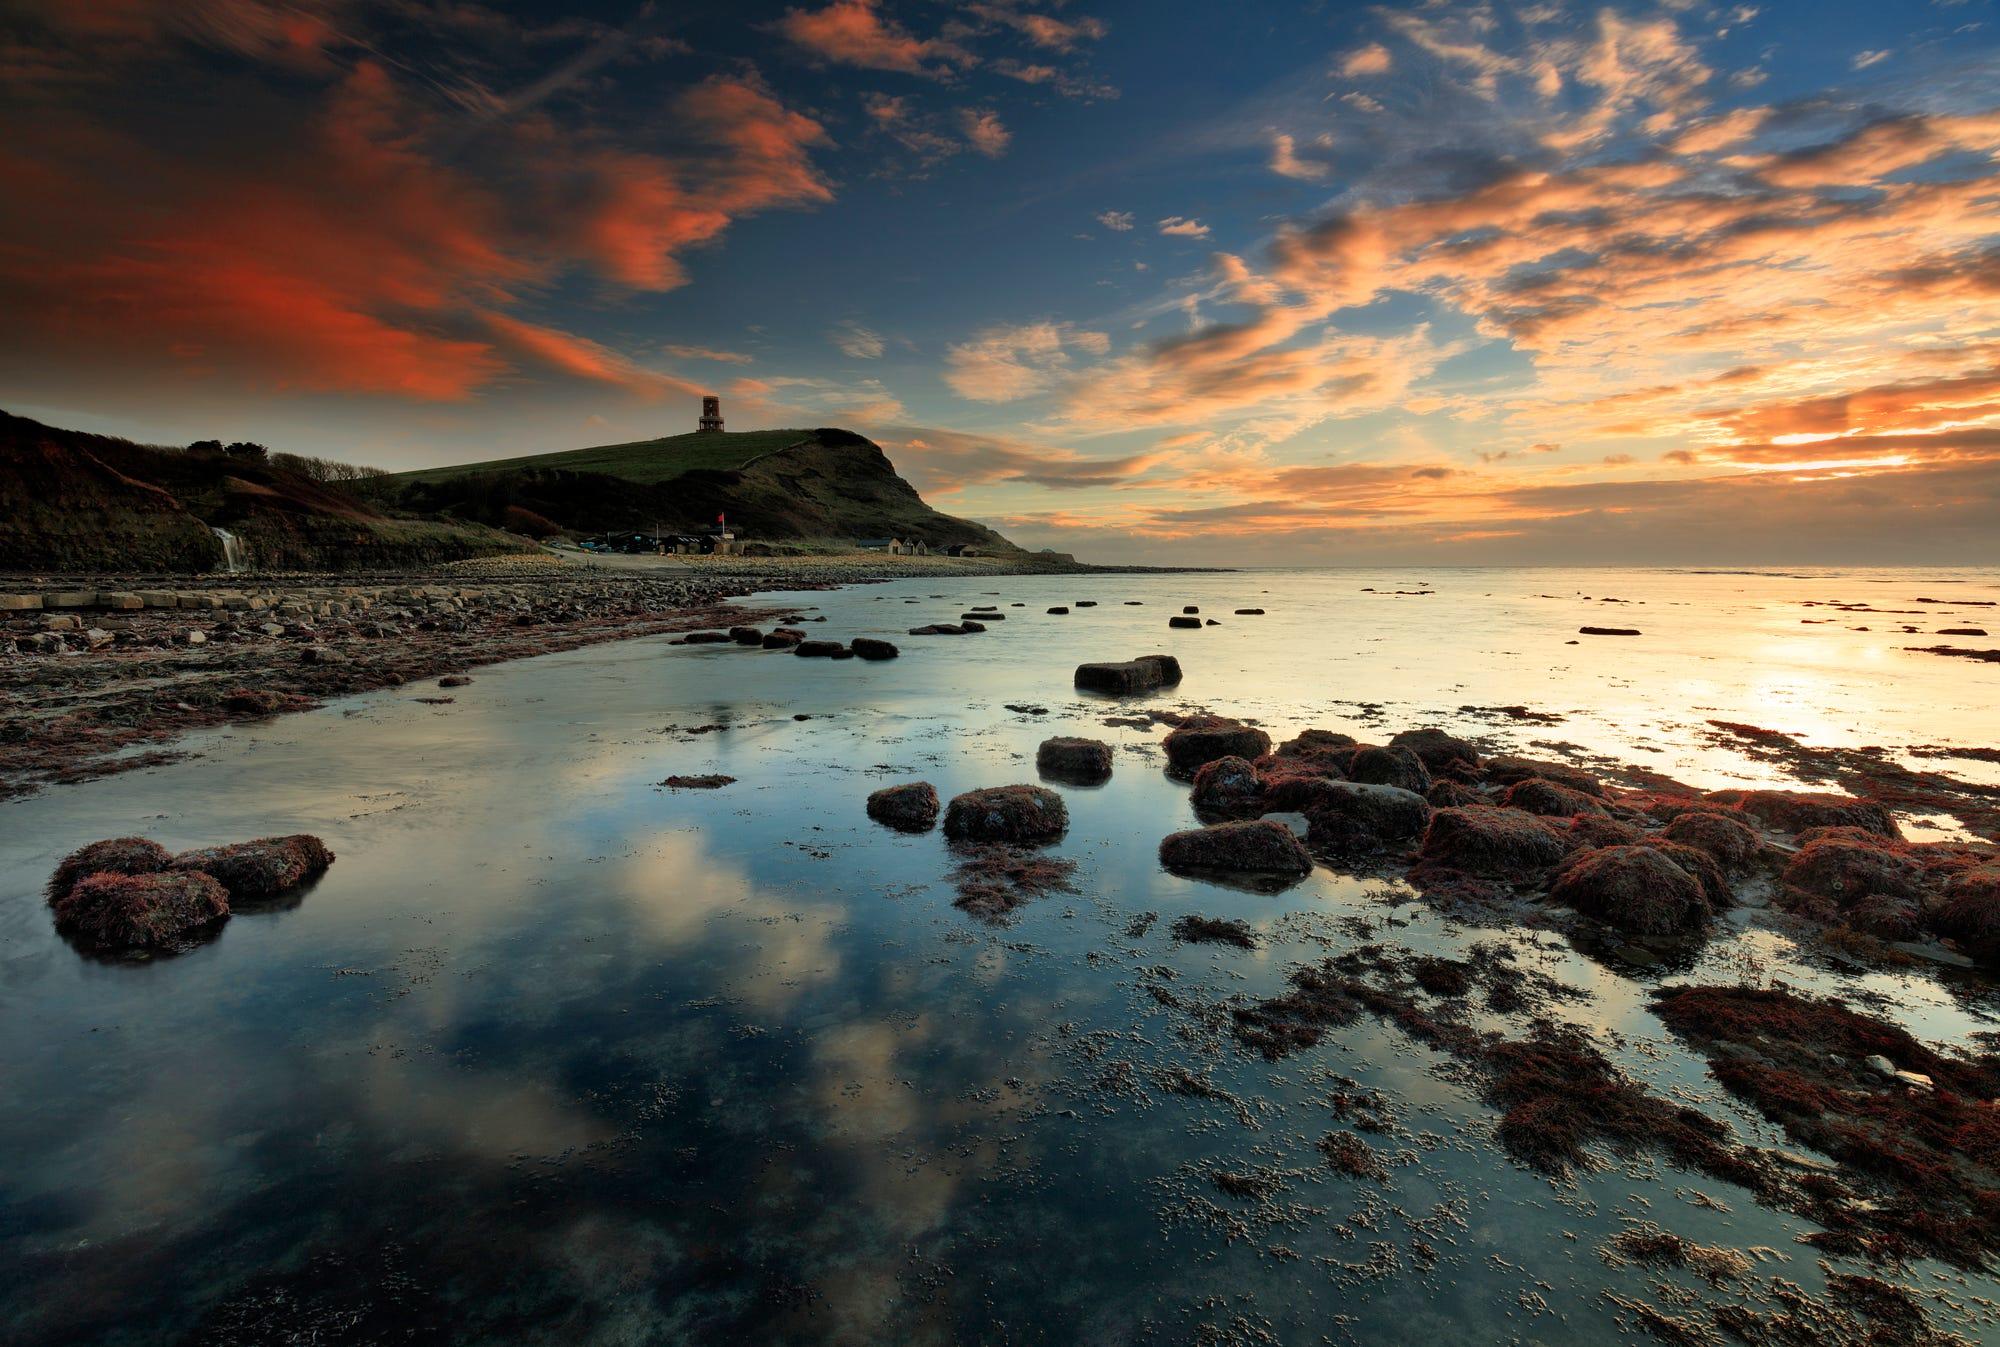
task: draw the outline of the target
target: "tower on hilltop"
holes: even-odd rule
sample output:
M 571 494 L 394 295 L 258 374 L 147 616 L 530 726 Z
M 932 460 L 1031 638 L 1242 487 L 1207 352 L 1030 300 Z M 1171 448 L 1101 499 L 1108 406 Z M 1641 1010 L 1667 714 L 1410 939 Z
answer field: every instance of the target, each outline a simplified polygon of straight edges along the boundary
M 720 406 L 720 397 L 713 395 L 705 395 L 702 400 L 702 410 L 697 429 L 702 432 L 722 432 L 725 428 Z

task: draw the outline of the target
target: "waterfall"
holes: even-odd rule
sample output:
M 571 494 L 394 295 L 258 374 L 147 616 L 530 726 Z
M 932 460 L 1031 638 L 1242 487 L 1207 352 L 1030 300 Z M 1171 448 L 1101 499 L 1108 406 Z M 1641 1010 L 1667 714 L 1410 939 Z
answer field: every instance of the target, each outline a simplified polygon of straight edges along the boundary
M 230 532 L 219 527 L 212 526 L 211 530 L 222 544 L 224 554 L 225 570 L 229 573 L 234 574 L 244 570 L 242 547 L 238 539 Z

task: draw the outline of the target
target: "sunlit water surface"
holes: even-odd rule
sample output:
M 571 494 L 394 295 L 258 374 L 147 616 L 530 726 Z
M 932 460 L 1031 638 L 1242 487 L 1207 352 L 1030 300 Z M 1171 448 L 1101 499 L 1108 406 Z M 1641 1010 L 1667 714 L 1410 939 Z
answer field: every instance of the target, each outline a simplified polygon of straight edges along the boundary
M 351 698 L 312 713 L 190 738 L 193 760 L 0 806 L 0 1337 L 25 1342 L 299 1341 L 666 1342 L 1603 1341 L 1618 1325 L 1606 1291 L 1644 1296 L 1659 1274 L 1606 1266 L 1597 1248 L 1629 1219 L 1655 1220 L 1705 1242 L 1777 1250 L 1770 1274 L 1821 1284 L 1801 1223 L 1698 1175 L 1625 1162 L 1561 1186 L 1510 1165 L 1491 1143 L 1491 1117 L 1429 1052 L 1368 1021 L 1278 1065 L 1186 1034 L 1146 990 L 1162 982 L 1213 998 L 1275 990 L 1289 965 L 1371 938 L 1451 951 L 1494 934 L 1442 922 L 1400 886 L 1326 871 L 1272 896 L 1162 874 L 1157 839 L 1193 819 L 1148 730 L 1102 724 L 1119 707 L 1071 690 L 1076 662 L 1173 650 L 1187 682 L 1144 706 L 1200 705 L 1259 720 L 1279 739 L 1313 725 L 1379 738 L 1411 724 L 1450 724 L 1501 745 L 1565 744 L 1713 787 L 1778 778 L 1699 732 L 1708 719 L 1754 722 L 1824 745 L 2000 744 L 2000 668 L 1905 651 L 1994 611 L 2000 573 L 1431 570 L 919 581 L 770 599 L 828 619 L 816 636 L 891 635 L 904 656 L 883 665 L 641 640 L 484 669 L 445 706 L 428 685 Z M 296 830 L 325 836 L 340 860 L 296 906 L 237 915 L 199 949 L 139 965 L 87 961 L 54 935 L 38 890 L 58 857 L 93 838 L 140 832 L 177 848 Z M 1050 733 L 1089 734 L 1116 746 L 1115 779 L 1067 794 L 1078 892 L 1039 899 L 996 928 L 955 910 L 942 839 L 893 835 L 862 816 L 868 790 L 921 777 L 943 793 L 1034 778 L 1033 747 Z M 1884 993 L 1920 1036 L 1951 1043 L 1994 1023 L 1983 985 L 1960 976 L 1836 973 L 1793 965 L 1787 940 L 1756 929 L 1711 940 L 1695 965 L 1635 979 L 1542 930 L 1516 933 L 1542 969 L 1593 995 L 1562 1012 L 1607 1030 L 1606 1049 L 1657 1088 L 1684 1090 L 1749 1135 L 1777 1139 L 1725 1099 L 1644 1008 L 1656 981 L 1724 978 Z M 1334 1175 L 1315 1152 L 1340 1077 L 1386 1092 L 1397 1127 L 1373 1143 L 1401 1159 L 1385 1186 Z M 1267 937 L 1259 951 L 1174 944 L 1168 923 L 1186 912 L 1246 918 Z M 1293 1170 L 1281 1197 L 1251 1209 L 1215 1191 L 1212 1169 Z M 1984 1337 L 1990 1280 L 1923 1268 L 1965 1308 L 1948 1325 Z M 904 637 L 984 602 L 1009 615 L 983 637 Z M 1184 1066 L 1215 1085 L 1207 1099 L 1158 1088 L 1157 1068 Z M 714 793 L 658 789 L 669 773 L 737 776 Z M 1512 705 L 1560 714 L 1550 726 L 1459 710 Z M 1183 602 L 1224 625 L 1168 632 Z M 1579 638 L 1583 623 L 1641 628 L 1639 638 Z

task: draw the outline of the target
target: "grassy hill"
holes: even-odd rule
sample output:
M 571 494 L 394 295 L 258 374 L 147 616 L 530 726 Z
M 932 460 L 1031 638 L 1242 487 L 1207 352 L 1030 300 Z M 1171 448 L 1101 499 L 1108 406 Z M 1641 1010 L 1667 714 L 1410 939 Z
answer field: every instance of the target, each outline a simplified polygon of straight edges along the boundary
M 523 550 L 524 540 L 477 524 L 398 517 L 335 486 L 312 481 L 265 458 L 143 445 L 122 439 L 57 428 L 0 412 L 0 570 L 35 572 L 197 572 L 224 569 L 223 547 L 212 529 L 225 527 L 243 544 L 249 564 L 260 569 L 329 570 L 414 565 Z
M 745 538 L 776 541 L 915 535 L 936 546 L 962 542 L 1001 552 L 1019 549 L 984 525 L 938 513 L 902 478 L 877 444 L 848 430 L 822 428 L 725 433 L 690 433 L 651 440 L 411 472 L 386 478 L 381 486 L 406 510 L 521 528 L 538 521 L 570 533 L 694 531 L 724 514 Z
M 524 470 L 559 471 L 600 474 L 646 485 L 666 482 L 693 470 L 738 470 L 760 456 L 796 445 L 816 434 L 808 428 L 716 433 L 690 432 L 661 438 L 506 459 L 454 465 L 396 474 L 393 481 L 440 483 L 467 476 Z

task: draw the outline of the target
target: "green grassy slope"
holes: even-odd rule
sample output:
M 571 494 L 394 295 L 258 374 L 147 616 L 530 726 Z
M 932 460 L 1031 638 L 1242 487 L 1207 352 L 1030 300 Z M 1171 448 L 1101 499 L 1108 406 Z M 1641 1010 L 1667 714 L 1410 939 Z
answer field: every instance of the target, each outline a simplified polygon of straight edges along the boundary
M 499 460 L 452 465 L 397 474 L 391 480 L 397 483 L 440 483 L 472 475 L 530 469 L 598 473 L 645 485 L 669 481 L 690 471 L 703 469 L 734 470 L 763 455 L 798 443 L 814 434 L 805 428 L 712 433 L 691 432 L 647 440 Z

